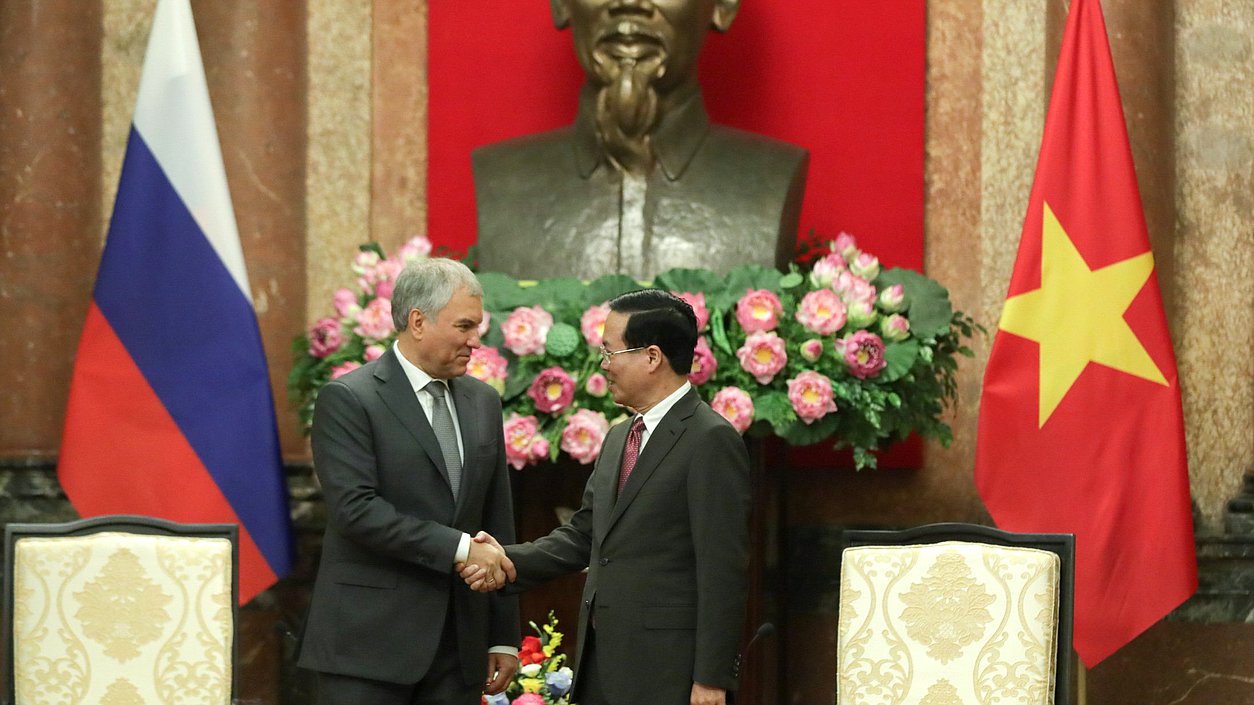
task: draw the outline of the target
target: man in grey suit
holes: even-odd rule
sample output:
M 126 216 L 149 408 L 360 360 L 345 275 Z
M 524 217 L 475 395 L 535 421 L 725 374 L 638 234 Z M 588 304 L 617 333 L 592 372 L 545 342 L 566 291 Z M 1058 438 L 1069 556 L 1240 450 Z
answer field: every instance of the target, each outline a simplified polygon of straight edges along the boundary
M 481 692 L 501 692 L 517 669 L 517 646 L 520 637 L 517 598 L 471 592 L 454 571 L 455 563 L 468 561 L 485 566 L 487 582 L 504 582 L 512 567 L 496 547 L 469 540 L 478 530 L 510 538 L 514 530 L 511 495 L 505 461 L 500 398 L 494 389 L 464 374 L 472 351 L 480 345 L 478 329 L 483 317 L 481 285 L 465 265 L 446 259 L 427 259 L 410 265 L 398 276 L 391 303 L 398 341 L 378 359 L 325 384 L 318 397 L 312 431 L 314 465 L 325 496 L 328 518 L 319 570 L 299 657 L 299 666 L 317 671 L 321 705 L 479 704 Z
M 611 428 L 585 490 L 581 506 L 569 522 L 536 541 L 505 548 L 517 571 L 517 586 L 523 590 L 551 578 L 589 568 L 579 619 L 579 654 L 574 700 L 582 705 L 630 705 L 643 701 L 664 705 L 721 705 L 736 684 L 738 651 L 745 613 L 750 495 L 748 455 L 739 433 L 700 398 L 687 380 L 697 336 L 695 316 L 689 304 L 666 292 L 645 289 L 612 299 L 601 351 L 603 368 L 616 402 L 634 411 L 633 419 Z M 488 589 L 487 572 L 468 564 L 461 573 L 475 589 Z M 489 536 L 480 535 L 475 540 L 494 544 Z

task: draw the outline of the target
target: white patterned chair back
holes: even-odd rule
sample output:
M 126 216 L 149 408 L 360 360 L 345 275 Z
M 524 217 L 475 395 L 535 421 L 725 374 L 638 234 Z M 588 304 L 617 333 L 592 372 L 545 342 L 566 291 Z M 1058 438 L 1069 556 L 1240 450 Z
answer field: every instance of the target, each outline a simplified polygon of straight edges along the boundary
M 136 705 L 143 704 L 229 705 L 233 698 L 235 638 L 236 562 L 234 535 L 168 535 L 107 530 L 75 535 L 24 535 L 12 525 L 6 530 L 10 569 L 6 576 L 6 634 L 11 634 L 11 685 L 14 705 Z
M 1062 574 L 1059 554 L 1046 550 L 960 541 L 910 545 L 852 546 L 842 552 L 837 645 L 837 704 L 845 705 L 1054 705 Z

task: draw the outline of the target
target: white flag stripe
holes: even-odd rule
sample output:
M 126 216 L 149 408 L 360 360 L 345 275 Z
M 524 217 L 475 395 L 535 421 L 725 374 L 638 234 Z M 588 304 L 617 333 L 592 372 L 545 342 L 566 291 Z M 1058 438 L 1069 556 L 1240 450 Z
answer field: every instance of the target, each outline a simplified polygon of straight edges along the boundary
M 208 92 L 189 0 L 159 0 L 147 50 L 134 118 L 135 127 L 247 300 L 251 301 L 247 275 Z

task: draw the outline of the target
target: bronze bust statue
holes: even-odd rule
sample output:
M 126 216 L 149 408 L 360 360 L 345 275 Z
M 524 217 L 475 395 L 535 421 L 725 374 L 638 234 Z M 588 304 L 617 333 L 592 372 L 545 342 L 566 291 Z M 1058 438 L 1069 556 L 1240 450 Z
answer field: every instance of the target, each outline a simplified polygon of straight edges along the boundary
M 704 267 L 723 272 L 739 264 L 783 265 L 793 256 L 808 162 L 805 149 L 766 137 L 710 123 L 697 80 L 697 59 L 708 27 L 725 32 L 738 11 L 739 0 L 549 0 L 557 29 L 570 28 L 576 52 L 587 79 L 581 93 L 578 115 L 573 126 L 484 146 L 472 154 L 478 216 L 479 261 L 482 269 L 530 278 L 570 275 L 587 278 L 620 272 L 645 280 L 671 267 Z

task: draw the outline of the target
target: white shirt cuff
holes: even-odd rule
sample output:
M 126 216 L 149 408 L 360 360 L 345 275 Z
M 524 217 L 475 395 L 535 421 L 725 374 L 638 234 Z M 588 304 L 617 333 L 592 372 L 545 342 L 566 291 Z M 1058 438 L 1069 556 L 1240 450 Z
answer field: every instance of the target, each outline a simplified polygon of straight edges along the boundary
M 490 647 L 488 651 L 490 653 L 508 654 L 517 658 L 519 651 L 516 647 L 501 645 Z
M 471 538 L 469 534 L 463 533 L 459 542 L 459 544 L 455 554 L 455 563 L 463 563 L 468 561 Z

